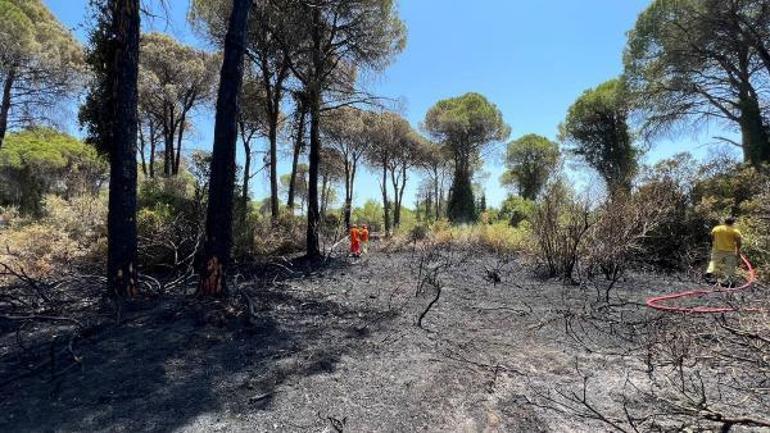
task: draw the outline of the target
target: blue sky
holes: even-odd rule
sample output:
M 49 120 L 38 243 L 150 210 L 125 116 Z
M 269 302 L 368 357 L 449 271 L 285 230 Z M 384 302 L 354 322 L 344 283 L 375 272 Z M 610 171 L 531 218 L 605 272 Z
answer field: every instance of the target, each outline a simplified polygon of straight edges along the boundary
M 569 106 L 584 90 L 616 76 L 622 71 L 622 53 L 628 30 L 632 28 L 637 16 L 651 2 L 644 0 L 400 0 L 400 12 L 409 29 L 407 48 L 384 73 L 367 79 L 366 85 L 380 95 L 405 100 L 405 114 L 414 126 L 418 127 L 428 109 L 438 100 L 474 91 L 484 95 L 499 107 L 512 129 L 512 139 L 533 132 L 556 140 L 558 125 L 563 119 Z M 202 45 L 185 20 L 189 0 L 169 0 L 170 19 L 155 19 L 144 23 L 145 28 L 164 31 L 187 43 Z M 707 154 L 709 137 L 725 133 L 701 131 L 699 135 L 678 137 L 656 143 L 646 158 L 651 162 L 687 150 L 700 157 Z M 86 34 L 86 0 L 43 0 L 58 18 L 83 40 Z M 489 204 L 497 205 L 508 194 L 497 182 L 502 172 L 503 144 L 498 144 L 487 159 L 485 169 L 489 174 L 484 186 Z M 202 113 L 198 118 L 192 146 L 210 149 L 213 130 L 213 113 Z M 379 191 L 375 178 L 367 172 L 357 182 L 356 202 L 360 204 L 368 198 L 379 199 Z M 591 184 L 592 175 L 584 170 L 572 170 L 570 176 L 579 184 Z M 258 197 L 266 195 L 269 190 L 265 177 L 258 177 L 253 194 Z M 413 175 L 404 203 L 411 208 L 417 180 Z M 279 165 L 279 172 L 288 172 L 288 163 Z

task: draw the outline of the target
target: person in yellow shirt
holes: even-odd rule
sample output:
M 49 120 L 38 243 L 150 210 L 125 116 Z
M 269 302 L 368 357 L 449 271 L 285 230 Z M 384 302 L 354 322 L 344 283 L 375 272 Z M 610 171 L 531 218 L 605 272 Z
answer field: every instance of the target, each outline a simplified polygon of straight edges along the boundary
M 705 276 L 707 280 L 713 281 L 715 274 L 721 273 L 728 285 L 732 284 L 732 279 L 741 253 L 742 239 L 742 235 L 734 226 L 736 218 L 730 217 L 725 219 L 724 224 L 717 226 L 711 231 L 712 243 L 711 259 Z

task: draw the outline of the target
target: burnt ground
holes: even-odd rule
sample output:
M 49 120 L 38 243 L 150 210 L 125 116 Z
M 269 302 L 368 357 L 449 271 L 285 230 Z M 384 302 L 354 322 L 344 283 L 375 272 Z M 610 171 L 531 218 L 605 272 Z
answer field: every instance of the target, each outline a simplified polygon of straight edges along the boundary
M 434 296 L 433 287 L 419 285 L 431 266 L 420 269 L 419 252 L 376 252 L 359 261 L 340 257 L 312 270 L 287 262 L 265 267 L 255 276 L 240 276 L 240 291 L 229 302 L 204 302 L 181 292 L 166 293 L 125 306 L 118 326 L 110 306 L 98 301 L 80 307 L 84 315 L 79 325 L 56 319 L 31 321 L 18 332 L 18 320 L 0 319 L 0 432 L 570 432 L 610 431 L 605 424 L 554 410 L 549 399 L 554 391 L 583 379 L 574 372 L 590 371 L 590 390 L 600 408 L 610 405 L 611 397 L 626 385 L 623 367 L 638 361 L 617 351 L 618 347 L 632 350 L 636 339 L 627 332 L 606 332 L 619 325 L 612 317 L 603 322 L 573 322 L 600 297 L 595 290 L 540 278 L 535 270 L 514 258 L 505 260 L 490 254 L 458 252 L 449 259 L 447 270 L 437 273 L 443 293 L 418 328 L 417 319 Z M 682 277 L 636 274 L 617 284 L 612 298 L 622 311 L 611 315 L 633 323 L 662 316 L 641 305 L 648 294 L 694 286 Z M 499 269 L 500 283 L 495 283 L 489 269 Z M 68 337 L 77 326 L 82 326 L 78 339 Z

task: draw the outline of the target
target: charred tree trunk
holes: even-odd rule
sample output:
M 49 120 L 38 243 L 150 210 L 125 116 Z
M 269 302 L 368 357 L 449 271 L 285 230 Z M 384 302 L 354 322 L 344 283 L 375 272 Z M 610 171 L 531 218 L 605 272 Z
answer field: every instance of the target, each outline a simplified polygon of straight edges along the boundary
M 440 181 L 439 176 L 438 169 L 434 169 L 434 189 L 435 211 L 435 217 L 437 222 L 441 217 L 441 203 L 440 190 L 439 192 L 440 187 L 439 185 Z
M 236 164 L 237 123 L 239 107 L 239 95 L 243 77 L 243 61 L 247 31 L 247 23 L 252 0 L 234 0 L 225 41 L 223 62 L 221 70 L 215 122 L 214 143 L 212 155 L 208 206 L 206 222 L 206 234 L 200 272 L 201 276 L 198 294 L 210 296 L 226 294 L 226 274 L 230 261 L 233 238 L 233 206 Z
M 390 175 L 393 188 L 394 195 L 393 200 L 393 227 L 398 228 L 400 224 L 400 209 L 399 196 L 398 194 L 399 190 L 400 180 L 397 174 L 398 170 L 399 171 L 397 166 L 394 166 L 390 172 Z
M 150 134 L 149 141 L 150 146 L 149 167 L 149 177 L 154 179 L 155 175 L 155 165 L 156 147 L 157 139 L 155 127 L 151 121 L 149 128 L 150 128 Z
M 146 178 L 148 174 L 145 152 L 146 152 L 146 140 L 143 131 L 141 123 L 138 127 L 138 133 L 140 145 L 139 153 L 141 162 L 142 172 Z
M 322 219 L 325 218 L 330 191 L 330 188 L 328 175 L 324 174 L 321 178 L 322 178 L 321 196 L 320 213 Z
M 400 226 L 401 217 L 401 213 L 403 201 L 403 196 L 405 191 L 405 187 L 407 182 L 407 168 L 405 164 L 401 168 L 401 182 L 400 189 L 393 191 L 397 196 L 397 203 L 396 214 L 394 217 L 394 221 L 396 226 Z
M 738 91 L 738 103 L 740 114 L 738 120 L 742 136 L 742 144 L 745 161 L 758 168 L 770 160 L 770 143 L 759 100 L 759 96 L 752 82 L 752 68 L 751 55 L 747 48 L 741 48 L 738 63 L 738 76 L 740 80 Z
M 306 245 L 306 253 L 309 258 L 317 258 L 321 256 L 319 240 L 319 224 L 320 216 L 319 212 L 318 193 L 319 170 L 321 145 L 320 140 L 321 93 L 324 73 L 323 69 L 322 50 L 323 36 L 320 31 L 322 26 L 321 8 L 316 7 L 312 9 L 313 35 L 312 66 L 312 81 L 309 86 L 308 97 L 310 120 L 310 149 L 309 153 L 307 226 Z
M 747 89 L 740 92 L 740 113 L 739 121 L 742 137 L 742 146 L 745 161 L 756 167 L 760 167 L 763 163 L 770 162 L 770 144 L 762 116 L 761 108 L 757 99 Z
M 242 132 L 242 137 L 245 155 L 242 187 L 241 206 L 241 221 L 245 222 L 248 215 L 249 191 L 249 185 L 251 174 L 251 159 L 252 161 L 250 141 L 245 136 Z
M 345 199 L 343 213 L 344 223 L 347 230 L 350 229 L 352 217 L 352 207 L 353 201 L 354 185 L 357 169 L 357 159 L 354 157 L 345 161 Z
M 278 223 L 280 210 L 279 206 L 278 187 L 277 160 L 278 162 L 277 145 L 278 121 L 279 113 L 271 113 L 271 118 L 269 121 L 268 136 L 269 140 L 270 176 L 270 187 L 271 193 L 270 198 L 271 216 L 271 220 L 274 225 Z
M 164 146 L 164 169 L 163 173 L 165 177 L 170 177 L 173 175 L 174 157 L 174 151 L 175 147 L 174 140 L 175 134 L 173 125 L 169 125 L 164 122 L 163 130 Z
M 306 247 L 308 257 L 312 258 L 316 258 L 321 256 L 319 241 L 319 223 L 320 219 L 318 186 L 319 176 L 320 150 L 320 93 L 317 89 L 313 89 L 310 93 L 310 143 L 308 178 L 308 193 Z
M 389 202 L 387 192 L 387 161 L 383 161 L 382 166 L 383 170 L 382 173 L 381 186 L 381 191 L 383 199 L 384 223 L 384 231 L 387 236 L 390 232 L 391 228 L 389 210 Z
M 475 219 L 476 209 L 471 180 L 471 174 L 469 158 L 467 155 L 463 155 L 455 159 L 456 165 L 452 188 L 447 208 L 447 213 L 450 220 L 454 223 L 472 223 Z
M 111 83 L 114 105 L 111 110 L 114 120 L 111 133 L 112 141 L 110 157 L 110 176 L 108 222 L 108 260 L 107 271 L 108 283 L 113 294 L 119 297 L 134 296 L 137 292 L 137 231 L 136 227 L 137 185 L 136 145 L 137 137 L 137 107 L 138 95 L 137 88 L 140 26 L 139 0 L 113 0 L 112 7 L 114 46 Z
M 289 69 L 288 64 L 288 59 L 285 59 L 277 69 L 275 75 L 275 81 L 271 80 L 270 65 L 265 58 L 261 64 L 262 76 L 262 82 L 267 98 L 268 130 L 269 152 L 270 172 L 269 170 L 270 186 L 270 198 L 271 220 L 274 225 L 278 222 L 280 216 L 279 195 L 279 181 L 277 169 L 278 157 L 277 149 L 278 145 L 278 132 L 281 113 L 281 102 L 283 98 L 283 84 L 288 74 Z
M 185 128 L 186 114 L 183 114 L 180 121 L 177 134 L 177 144 L 174 164 L 173 171 L 173 175 L 178 175 L 180 169 L 182 156 L 182 145 L 184 134 Z
M 394 196 L 393 201 L 393 225 L 395 229 L 400 226 L 401 218 L 402 201 L 405 188 L 407 172 L 406 171 L 407 168 L 405 164 L 395 165 L 391 171 L 391 179 L 393 187 Z
M 15 70 L 12 67 L 4 79 L 2 97 L 0 104 L 0 150 L 3 144 L 5 135 L 7 130 L 8 121 L 11 105 L 11 95 L 16 76 Z
M 351 226 L 352 202 L 350 190 L 351 190 L 351 169 L 349 161 L 347 158 L 344 164 L 345 187 L 344 191 L 345 195 L 343 207 L 343 221 L 345 228 L 349 231 Z
M 291 210 L 293 210 L 295 203 L 295 185 L 300 155 L 304 146 L 305 123 L 307 112 L 304 103 L 300 102 L 298 109 L 297 135 L 294 147 L 288 194 L 287 207 Z

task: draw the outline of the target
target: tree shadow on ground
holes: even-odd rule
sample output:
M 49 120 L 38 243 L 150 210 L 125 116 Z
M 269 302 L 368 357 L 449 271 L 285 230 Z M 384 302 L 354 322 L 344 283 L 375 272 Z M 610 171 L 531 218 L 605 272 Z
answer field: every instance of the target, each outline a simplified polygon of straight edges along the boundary
M 324 299 L 313 293 L 287 293 L 274 286 L 259 292 L 260 310 L 254 315 L 231 304 L 221 303 L 204 304 L 184 297 L 171 297 L 157 300 L 133 312 L 134 318 L 122 326 L 106 325 L 98 334 L 79 341 L 73 348 L 81 363 L 67 370 L 60 360 L 58 370 L 48 369 L 6 385 L 0 398 L 0 431 L 25 432 L 81 431 L 96 432 L 169 432 L 191 423 L 200 415 L 211 414 L 217 417 L 269 409 L 272 396 L 281 384 L 308 376 L 333 372 L 342 354 L 354 348 L 355 340 L 361 337 L 358 326 L 383 312 L 355 309 Z M 8 357 L 0 360 L 0 372 L 15 374 L 21 366 L 9 368 Z M 62 356 L 72 365 L 72 356 Z

